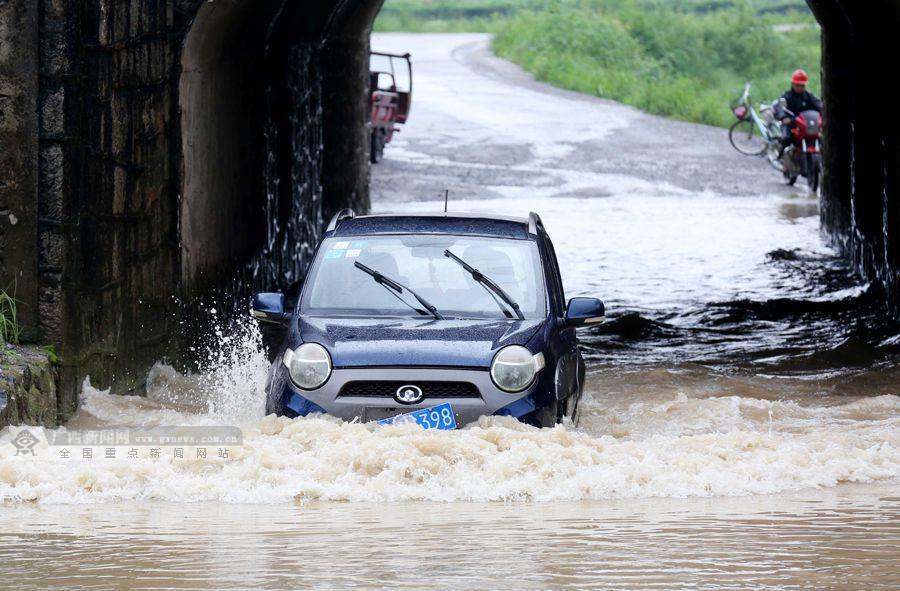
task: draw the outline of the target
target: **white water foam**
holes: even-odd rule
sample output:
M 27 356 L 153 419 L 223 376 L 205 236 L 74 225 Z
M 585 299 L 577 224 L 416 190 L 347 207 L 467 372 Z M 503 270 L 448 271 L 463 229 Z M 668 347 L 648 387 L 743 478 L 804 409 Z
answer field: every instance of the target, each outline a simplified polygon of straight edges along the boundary
M 348 423 L 329 417 L 290 419 L 263 415 L 267 363 L 256 326 L 249 322 L 217 332 L 218 347 L 208 352 L 207 371 L 185 376 L 159 363 L 149 374 L 147 397 L 117 396 L 84 384 L 79 412 L 69 426 L 69 430 L 127 427 L 236 425 L 243 430 L 243 445 L 230 447 L 228 458 L 220 458 L 212 448 L 205 458 L 197 458 L 195 448 L 186 448 L 183 460 L 174 458 L 170 447 L 154 458 L 142 447 L 139 457 L 107 459 L 97 452 L 92 460 L 59 457 L 59 449 L 40 443 L 34 456 L 18 455 L 10 442 L 17 428 L 0 435 L 0 500 L 60 503 L 137 499 L 271 503 L 312 499 L 350 501 L 457 500 L 538 501 L 660 496 L 703 496 L 764 494 L 851 482 L 899 481 L 900 477 L 900 397 L 892 395 L 804 403 L 748 397 L 629 392 L 612 395 L 588 391 L 579 428 L 570 425 L 540 430 L 507 418 L 491 417 L 456 432 L 424 431 L 415 426 L 385 427 Z
M 153 459 L 143 449 L 139 458 L 59 458 L 58 449 L 39 444 L 35 456 L 16 456 L 11 430 L 0 438 L 0 499 L 60 503 L 139 499 L 276 503 L 294 500 L 387 501 L 416 500 L 453 501 L 537 501 L 662 496 L 704 496 L 765 494 L 852 482 L 896 482 L 900 477 L 900 396 L 886 395 L 821 406 L 734 396 L 697 398 L 683 395 L 644 401 L 587 399 L 580 429 L 564 426 L 539 430 L 506 418 L 487 418 L 456 432 L 423 431 L 414 426 L 388 427 L 348 423 L 327 417 L 293 419 L 260 416 L 266 365 L 256 332 L 236 332 L 217 359 L 218 369 L 199 376 L 183 376 L 163 365 L 152 370 L 148 398 L 116 396 L 84 384 L 79 414 L 72 426 L 241 425 L 244 445 L 230 448 L 228 458 L 198 458 L 190 447 L 182 460 L 173 458 L 170 449 Z

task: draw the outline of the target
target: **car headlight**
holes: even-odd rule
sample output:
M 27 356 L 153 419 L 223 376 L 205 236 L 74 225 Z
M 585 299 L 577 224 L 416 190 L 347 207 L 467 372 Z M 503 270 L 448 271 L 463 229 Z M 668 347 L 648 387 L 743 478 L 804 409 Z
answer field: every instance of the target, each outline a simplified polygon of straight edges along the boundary
M 294 350 L 287 348 L 283 356 L 283 362 L 289 371 L 290 377 L 294 384 L 303 389 L 308 390 L 318 388 L 328 380 L 332 369 L 330 357 L 326 349 L 321 345 L 314 343 L 306 343 Z
M 518 392 L 528 387 L 532 382 L 536 374 L 544 365 L 543 353 L 533 354 L 526 348 L 518 345 L 510 345 L 498 351 L 492 362 L 490 372 L 492 380 L 497 387 L 507 392 Z

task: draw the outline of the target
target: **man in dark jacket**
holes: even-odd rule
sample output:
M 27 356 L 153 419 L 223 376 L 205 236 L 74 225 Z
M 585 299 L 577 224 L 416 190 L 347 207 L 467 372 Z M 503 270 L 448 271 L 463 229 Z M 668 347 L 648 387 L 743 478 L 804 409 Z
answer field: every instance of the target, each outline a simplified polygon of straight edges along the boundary
M 822 101 L 806 89 L 808 77 L 804 70 L 798 69 L 793 72 L 791 80 L 791 89 L 785 92 L 782 96 L 786 103 L 785 108 L 790 111 L 793 115 L 782 112 L 777 115 L 782 118 L 783 128 L 782 146 L 779 158 L 784 150 L 793 140 L 792 131 L 795 126 L 794 117 L 807 110 L 822 112 Z

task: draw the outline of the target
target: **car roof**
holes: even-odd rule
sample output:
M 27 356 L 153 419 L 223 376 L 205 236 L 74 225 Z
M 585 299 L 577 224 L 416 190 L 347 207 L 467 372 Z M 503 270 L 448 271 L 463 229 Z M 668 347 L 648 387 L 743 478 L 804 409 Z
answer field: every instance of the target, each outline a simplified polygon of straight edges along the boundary
M 540 221 L 536 214 L 531 214 L 528 219 L 508 216 L 478 213 L 441 212 L 433 213 L 389 213 L 355 216 L 348 209 L 335 216 L 327 230 L 334 237 L 380 234 L 426 233 L 431 234 L 463 234 L 516 239 L 528 239 L 530 234 L 536 234 L 536 226 Z

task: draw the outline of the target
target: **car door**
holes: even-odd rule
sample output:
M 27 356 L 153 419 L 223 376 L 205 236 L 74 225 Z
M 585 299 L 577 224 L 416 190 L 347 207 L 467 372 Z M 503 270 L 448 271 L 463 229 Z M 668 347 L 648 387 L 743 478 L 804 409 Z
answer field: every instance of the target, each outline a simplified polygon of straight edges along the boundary
M 576 332 L 574 327 L 566 327 L 564 323 L 566 302 L 559 266 L 554 247 L 549 235 L 542 228 L 542 236 L 546 252 L 548 281 L 551 294 L 551 303 L 557 325 L 556 348 L 558 355 L 555 371 L 555 381 L 557 400 L 565 400 L 565 407 L 560 409 L 562 413 L 573 416 L 581 393 L 584 374 L 584 363 L 579 350 Z

